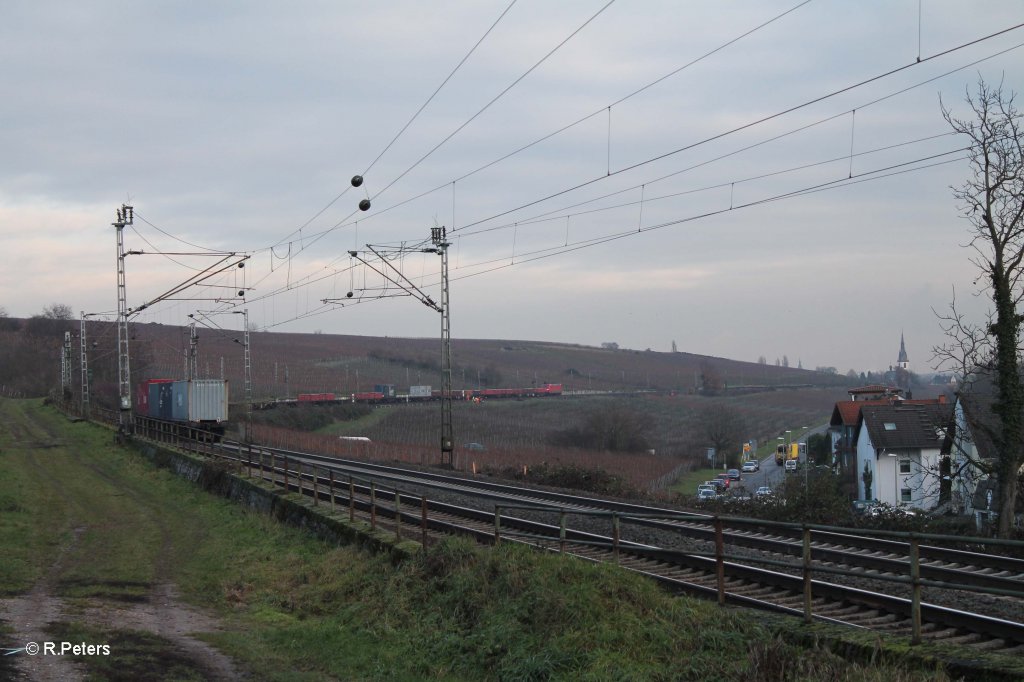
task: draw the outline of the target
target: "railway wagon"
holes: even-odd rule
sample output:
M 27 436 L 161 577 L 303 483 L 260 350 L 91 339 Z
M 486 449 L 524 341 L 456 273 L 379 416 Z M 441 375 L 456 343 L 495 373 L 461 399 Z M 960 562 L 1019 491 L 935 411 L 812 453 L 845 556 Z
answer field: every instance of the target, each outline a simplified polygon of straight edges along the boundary
M 390 400 L 396 398 L 396 392 L 395 385 L 391 384 L 374 384 L 373 393 L 380 393 L 384 399 Z
M 159 385 L 172 383 L 173 379 L 149 379 L 136 385 L 136 389 L 134 409 L 139 414 L 145 416 L 157 416 L 154 411 L 158 410 L 159 399 Z
M 414 399 L 430 399 L 432 396 L 432 387 L 429 385 L 416 385 L 410 386 L 409 393 L 409 398 Z
M 297 402 L 333 402 L 337 399 L 335 393 L 301 393 L 297 395 Z
M 200 424 L 219 424 L 228 420 L 228 384 L 227 380 L 205 379 L 193 379 L 195 380 L 175 381 L 171 384 L 172 399 L 171 412 L 173 420 Z

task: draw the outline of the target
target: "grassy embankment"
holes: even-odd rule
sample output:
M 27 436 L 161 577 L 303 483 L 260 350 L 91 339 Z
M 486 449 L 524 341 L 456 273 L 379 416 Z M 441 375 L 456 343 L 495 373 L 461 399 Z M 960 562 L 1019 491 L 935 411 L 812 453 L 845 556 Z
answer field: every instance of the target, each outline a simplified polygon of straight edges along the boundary
M 111 644 L 112 656 L 78 659 L 96 679 L 203 679 L 207 672 L 165 638 L 126 627 L 90 622 L 83 616 L 87 604 L 123 605 L 149 600 L 157 584 L 175 583 L 185 601 L 209 608 L 220 621 L 220 631 L 201 635 L 256 679 L 288 680 L 351 679 L 632 679 L 757 680 L 782 679 L 936 680 L 936 671 L 913 673 L 886 668 L 861 669 L 822 651 L 803 651 L 778 639 L 748 613 L 721 609 L 710 603 L 670 597 L 646 581 L 619 570 L 507 546 L 491 551 L 453 540 L 394 566 L 386 557 L 347 547 L 335 547 L 215 498 L 147 464 L 131 451 L 113 448 L 109 432 L 87 424 L 72 424 L 35 402 L 0 400 L 0 595 L 22 595 L 47 573 L 64 605 L 62 620 L 47 628 L 53 639 Z M 0 647 L 21 646 L 9 623 L 0 623 Z

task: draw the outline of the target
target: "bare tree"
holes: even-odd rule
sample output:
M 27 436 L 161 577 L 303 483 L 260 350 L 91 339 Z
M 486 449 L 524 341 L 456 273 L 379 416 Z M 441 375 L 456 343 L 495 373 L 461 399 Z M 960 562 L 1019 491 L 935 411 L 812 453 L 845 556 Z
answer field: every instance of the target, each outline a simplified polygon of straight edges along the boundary
M 985 282 L 981 293 L 991 299 L 992 305 L 985 324 L 972 323 L 957 306 L 954 298 L 948 313 L 939 315 L 949 343 L 934 350 L 941 364 L 952 364 L 967 379 L 960 393 L 970 392 L 977 378 L 991 380 L 994 389 L 992 433 L 987 434 L 994 446 L 994 472 L 999 486 L 998 533 L 1005 538 L 1011 532 L 1017 495 L 1017 480 L 1024 457 L 1024 384 L 1020 372 L 1020 340 L 1023 317 L 1016 312 L 1024 294 L 1021 278 L 1024 273 L 1024 138 L 1013 93 L 1004 94 L 1001 85 L 993 87 L 980 80 L 976 95 L 967 94 L 966 101 L 974 116 L 961 120 L 942 104 L 942 115 L 955 132 L 967 138 L 971 177 L 952 190 L 970 227 L 968 247 L 974 252 L 970 259 L 980 272 L 977 282 Z
M 44 307 L 42 317 L 54 320 L 70 320 L 74 319 L 73 311 L 69 305 L 60 303 L 55 303 Z
M 716 452 L 723 453 L 728 465 L 734 467 L 738 466 L 743 442 L 747 427 L 743 416 L 735 409 L 726 405 L 716 405 L 705 408 L 701 413 L 699 419 L 705 440 L 708 445 L 715 448 Z

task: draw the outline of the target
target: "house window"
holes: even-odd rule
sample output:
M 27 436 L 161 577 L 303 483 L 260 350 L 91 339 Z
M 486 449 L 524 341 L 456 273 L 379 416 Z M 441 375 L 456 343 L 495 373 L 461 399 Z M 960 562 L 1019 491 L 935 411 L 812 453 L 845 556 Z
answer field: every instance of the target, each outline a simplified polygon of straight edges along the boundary
M 910 488 L 901 488 L 901 503 L 910 503 L 912 500 L 912 492 Z
M 911 474 L 911 461 L 908 459 L 901 459 L 899 462 L 899 474 Z
M 897 427 L 895 423 L 887 422 L 888 423 L 884 423 L 884 429 L 887 431 L 895 431 Z

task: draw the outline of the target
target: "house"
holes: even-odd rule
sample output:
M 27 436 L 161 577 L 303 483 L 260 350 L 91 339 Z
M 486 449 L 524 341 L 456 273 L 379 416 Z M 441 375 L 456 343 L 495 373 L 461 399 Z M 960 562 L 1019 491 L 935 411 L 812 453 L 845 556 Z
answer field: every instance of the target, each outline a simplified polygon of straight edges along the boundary
M 856 470 L 859 476 L 858 499 L 875 499 L 893 505 L 905 505 L 922 509 L 932 509 L 945 497 L 942 467 L 951 447 L 953 428 L 953 408 L 943 399 L 922 403 L 918 401 L 896 401 L 882 405 L 862 403 L 856 438 Z
M 991 375 L 984 371 L 980 370 L 967 380 L 958 396 L 955 407 L 956 435 L 950 454 L 953 501 L 960 503 L 964 512 L 974 515 L 978 530 L 996 521 L 1000 504 L 1000 488 L 995 472 L 997 468 L 997 449 L 995 439 L 1000 431 L 1000 422 L 994 411 L 995 396 L 996 392 Z M 1024 502 L 1019 494 L 1015 513 L 1020 514 Z M 1018 477 L 1024 476 L 1024 467 L 1020 467 Z
M 946 403 L 945 395 L 930 399 L 903 399 L 901 388 L 879 384 L 849 389 L 850 400 L 836 402 L 830 420 L 829 431 L 832 441 L 833 469 L 839 475 L 843 490 L 853 499 L 864 499 L 862 495 L 863 490 L 861 481 L 863 463 L 858 469 L 857 460 L 857 444 L 861 420 L 861 409 L 867 406 L 900 405 L 933 405 Z

